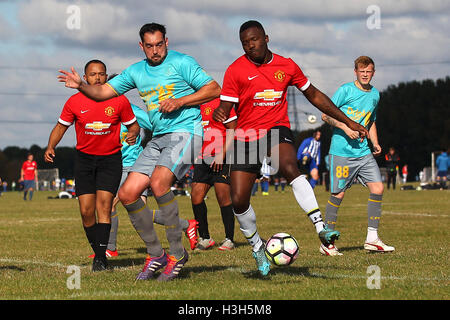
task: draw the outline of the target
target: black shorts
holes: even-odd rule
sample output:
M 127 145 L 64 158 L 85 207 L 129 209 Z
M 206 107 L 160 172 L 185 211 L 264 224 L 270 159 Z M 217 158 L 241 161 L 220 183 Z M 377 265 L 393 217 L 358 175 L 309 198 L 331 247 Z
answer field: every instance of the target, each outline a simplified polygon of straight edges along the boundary
M 194 171 L 193 178 L 192 182 L 197 183 L 203 183 L 212 186 L 216 183 L 221 183 L 230 184 L 230 164 L 224 164 L 221 171 L 216 172 L 210 167 L 210 163 L 212 163 L 212 159 L 210 158 L 206 160 L 202 159 L 202 163 L 194 164 Z
M 255 141 L 245 142 L 234 140 L 234 148 L 232 156 L 233 161 L 231 167 L 231 171 L 243 171 L 251 173 L 260 174 L 262 163 L 264 156 L 270 156 L 270 151 L 273 147 L 282 143 L 288 143 L 293 145 L 294 141 L 292 132 L 288 127 L 282 126 L 277 126 L 272 128 L 268 131 L 267 135 L 260 139 Z
M 102 190 L 110 192 L 115 195 L 117 192 L 120 184 L 122 172 L 122 158 L 121 151 L 111 155 L 95 155 L 87 154 L 77 150 L 75 160 L 75 191 L 77 196 L 85 194 L 95 194 L 97 190 Z

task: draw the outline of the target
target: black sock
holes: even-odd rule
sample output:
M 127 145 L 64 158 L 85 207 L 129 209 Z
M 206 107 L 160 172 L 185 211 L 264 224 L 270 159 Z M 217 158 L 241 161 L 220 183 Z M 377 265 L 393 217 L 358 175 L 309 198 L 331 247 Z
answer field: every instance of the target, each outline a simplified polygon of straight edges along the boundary
M 85 233 L 90 245 L 94 252 L 94 253 L 96 252 L 97 244 L 96 233 L 97 227 L 97 223 L 95 223 L 95 224 L 89 227 L 84 227 Z
M 209 239 L 210 237 L 208 227 L 207 212 L 207 208 L 206 204 L 203 200 L 201 203 L 196 205 L 192 205 L 193 210 L 195 219 L 198 223 L 198 228 L 199 236 L 204 239 Z
M 98 223 L 97 225 L 96 236 L 96 240 L 97 246 L 95 252 L 96 257 L 106 257 L 106 251 L 109 239 L 110 232 L 111 228 L 111 224 L 103 223 Z
M 231 203 L 230 205 L 222 207 L 220 207 L 222 219 L 224 225 L 226 238 L 231 239 L 229 240 L 233 241 L 234 237 L 235 219 Z

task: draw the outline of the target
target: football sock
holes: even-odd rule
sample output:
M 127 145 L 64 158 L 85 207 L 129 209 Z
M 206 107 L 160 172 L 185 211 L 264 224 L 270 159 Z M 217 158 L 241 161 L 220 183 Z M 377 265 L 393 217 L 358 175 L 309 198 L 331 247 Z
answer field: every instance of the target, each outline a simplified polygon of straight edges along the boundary
M 31 189 L 29 192 L 29 200 L 32 200 L 33 195 L 33 191 Z
M 192 204 L 192 207 L 194 215 L 195 220 L 198 222 L 198 232 L 200 237 L 204 239 L 209 239 L 210 237 L 208 226 L 207 213 L 207 207 L 205 201 L 203 201 L 199 204 L 195 204 L 197 205 Z
M 169 243 L 169 254 L 177 259 L 183 258 L 184 253 L 184 248 L 182 244 L 182 238 L 181 240 L 182 232 L 179 220 L 178 204 L 173 193 L 170 189 L 167 193 L 160 197 L 154 197 L 164 218 L 165 222 L 166 236 Z
M 373 242 L 378 239 L 378 236 L 377 229 L 369 227 L 368 226 L 366 241 L 366 243 L 370 243 Z
M 28 191 L 24 191 L 24 195 L 23 199 L 26 200 Z
M 246 211 L 241 214 L 236 214 L 233 209 L 234 214 L 240 225 L 240 229 L 248 241 L 251 246 L 253 247 L 253 251 L 256 252 L 260 249 L 263 244 L 262 240 L 259 235 L 257 231 L 256 222 L 256 216 L 254 211 L 251 205 Z
M 95 256 L 98 257 L 105 257 L 105 255 L 108 243 L 109 235 L 110 235 L 111 225 L 110 223 L 97 223 L 96 234 L 96 239 L 97 247 L 96 245 Z
M 296 199 L 301 208 L 307 213 L 309 218 L 314 225 L 318 234 L 325 227 L 318 204 L 313 190 L 310 184 L 302 174 L 296 178 L 290 183 Z
M 116 210 L 115 210 L 111 212 L 111 229 L 109 238 L 108 242 L 108 246 L 107 249 L 111 251 L 115 251 L 116 250 L 117 236 L 119 220 L 118 218 L 118 214 Z
M 331 230 L 334 230 L 336 225 L 337 219 L 337 215 L 342 199 L 340 199 L 332 195 L 331 195 L 326 206 L 325 221 L 327 228 Z
M 268 192 L 269 190 L 269 181 L 265 180 L 261 182 L 261 191 L 264 192 Z
M 128 213 L 130 220 L 136 231 L 144 242 L 146 246 L 148 254 L 152 257 L 158 257 L 162 255 L 163 251 L 159 240 L 153 226 L 153 216 L 152 212 L 141 198 L 138 198 L 135 202 L 125 205 L 124 206 Z
M 153 209 L 152 211 L 153 217 L 153 221 L 158 224 L 160 225 L 164 225 L 165 224 L 163 215 L 162 215 L 160 210 Z M 189 226 L 189 223 L 187 219 L 185 219 L 179 218 L 179 222 L 181 227 L 183 231 L 186 231 Z
M 313 179 L 311 178 L 309 181 L 310 184 L 313 189 L 315 189 L 313 188 L 317 185 L 318 181 L 319 180 Z
M 220 207 L 221 215 L 225 230 L 225 235 L 229 240 L 233 241 L 234 237 L 235 220 L 234 215 L 232 208 L 232 205 L 227 205 L 229 206 Z
M 95 224 L 89 227 L 84 227 L 85 233 L 91 247 L 95 254 L 97 245 L 96 242 L 96 235 L 97 223 L 95 223 Z
M 252 187 L 252 195 L 256 195 L 255 194 L 258 190 L 258 184 L 256 183 L 254 183 Z
M 366 242 L 371 242 L 377 239 L 378 236 L 377 233 L 378 228 L 381 216 L 382 195 L 370 193 L 369 197 L 367 210 L 368 214 L 368 232 Z

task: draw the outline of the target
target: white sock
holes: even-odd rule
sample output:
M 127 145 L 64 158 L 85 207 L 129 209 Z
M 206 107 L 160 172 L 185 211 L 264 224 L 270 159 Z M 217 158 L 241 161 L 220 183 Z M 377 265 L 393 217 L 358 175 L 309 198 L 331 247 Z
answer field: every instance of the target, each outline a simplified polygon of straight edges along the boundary
M 370 243 L 373 242 L 378 239 L 378 235 L 377 230 L 376 228 L 368 227 L 367 234 L 366 243 Z
M 254 252 L 258 251 L 262 247 L 263 243 L 257 231 L 256 222 L 256 215 L 251 205 L 249 207 L 244 213 L 240 214 L 236 214 L 233 209 L 234 214 L 240 225 L 240 229 L 252 247 Z
M 314 225 L 318 234 L 325 227 L 314 192 L 310 184 L 306 179 L 304 175 L 301 175 L 294 179 L 290 184 L 294 193 L 295 198 L 300 206 L 308 215 L 311 221 Z

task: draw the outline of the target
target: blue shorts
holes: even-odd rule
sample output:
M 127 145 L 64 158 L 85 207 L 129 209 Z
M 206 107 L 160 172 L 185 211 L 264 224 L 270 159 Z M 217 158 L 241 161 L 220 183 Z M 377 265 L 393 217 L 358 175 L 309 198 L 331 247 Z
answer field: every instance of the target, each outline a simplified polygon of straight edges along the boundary
M 448 174 L 448 171 L 438 171 L 437 173 L 437 177 L 446 178 Z
M 35 189 L 36 188 L 35 184 L 35 180 L 25 180 L 23 181 L 24 185 L 24 191 L 31 189 Z
M 309 171 L 313 171 L 311 170 L 316 169 L 318 170 L 318 167 L 316 163 L 315 159 L 310 158 L 312 159 L 311 160 L 309 164 Z

